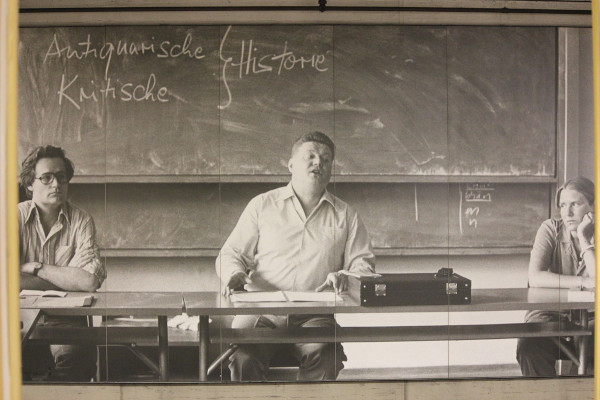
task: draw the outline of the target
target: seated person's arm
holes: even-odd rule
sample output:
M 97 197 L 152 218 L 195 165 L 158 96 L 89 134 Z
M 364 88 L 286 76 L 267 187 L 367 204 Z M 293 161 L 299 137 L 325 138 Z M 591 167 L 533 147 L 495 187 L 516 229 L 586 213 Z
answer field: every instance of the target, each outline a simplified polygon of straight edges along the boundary
M 256 201 L 252 200 L 243 212 L 232 232 L 223 246 L 216 260 L 215 266 L 217 275 L 221 281 L 221 294 L 228 296 L 233 290 L 241 288 L 245 284 L 251 282 L 249 275 L 250 268 L 254 263 L 254 256 L 259 235 L 257 225 Z
M 375 256 L 373 253 L 371 241 L 369 235 L 365 226 L 356 212 L 350 216 L 348 238 L 346 244 L 344 258 L 344 269 L 359 275 L 367 275 L 375 273 Z
M 32 270 L 36 266 L 31 266 L 21 265 L 20 282 L 20 289 L 43 290 L 60 290 L 62 289 L 53 284 L 37 276 L 32 275 L 31 273 L 23 272 L 23 270 Z
M 349 216 L 348 227 L 348 235 L 344 251 L 344 262 L 343 269 L 358 275 L 370 275 L 375 273 L 375 257 L 373 253 L 370 238 L 364 225 L 356 212 L 352 212 Z M 322 291 L 330 287 L 333 288 L 336 293 L 340 293 L 347 290 L 347 275 L 338 272 L 336 273 L 329 273 L 325 282 L 316 289 L 316 291 Z
M 550 225 L 545 223 L 540 226 L 537 232 L 530 258 L 528 273 L 529 283 L 530 287 L 559 288 L 590 288 L 595 286 L 594 278 L 554 273 L 549 271 L 549 267 L 552 261 L 552 255 L 554 250 L 554 246 L 559 245 L 555 240 Z
M 582 272 L 582 276 L 587 276 L 593 279 L 595 278 L 595 271 L 596 265 L 595 252 L 594 233 L 595 225 L 594 216 L 592 211 L 584 216 L 582 221 L 577 228 L 577 233 L 581 248 L 584 268 Z
M 105 276 L 105 271 L 99 256 L 99 250 L 95 241 L 95 229 L 93 221 L 90 216 L 88 219 L 83 221 L 76 234 L 75 240 L 77 245 L 74 255 L 66 266 L 43 264 L 42 268 L 38 270 L 37 277 L 33 275 L 34 263 L 25 263 L 21 265 L 21 289 L 57 289 L 69 291 L 84 291 L 93 292 L 100 286 Z M 25 275 L 31 275 L 24 279 Z M 43 283 L 39 280 L 47 282 Z

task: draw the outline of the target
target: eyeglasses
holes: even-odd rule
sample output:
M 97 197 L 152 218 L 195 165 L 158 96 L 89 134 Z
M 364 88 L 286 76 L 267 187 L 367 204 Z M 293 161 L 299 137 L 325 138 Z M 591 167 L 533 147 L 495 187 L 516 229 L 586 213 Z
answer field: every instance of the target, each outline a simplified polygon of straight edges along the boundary
M 69 179 L 70 180 L 65 172 L 61 172 L 53 173 L 49 172 L 43 174 L 39 177 L 34 178 L 40 180 L 42 184 L 46 185 L 50 184 L 56 179 L 59 184 L 63 184 L 69 182 Z

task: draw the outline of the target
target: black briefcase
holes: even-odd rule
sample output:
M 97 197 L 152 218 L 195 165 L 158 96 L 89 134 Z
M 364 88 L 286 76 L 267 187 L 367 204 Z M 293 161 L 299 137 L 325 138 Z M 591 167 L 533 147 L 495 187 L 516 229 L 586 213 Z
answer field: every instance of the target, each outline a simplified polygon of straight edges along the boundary
M 378 277 L 349 277 L 349 292 L 351 297 L 358 301 L 364 306 L 390 306 L 413 305 L 449 305 L 470 304 L 471 300 L 471 280 L 454 273 L 451 268 L 442 268 L 436 273 L 400 273 L 382 274 Z

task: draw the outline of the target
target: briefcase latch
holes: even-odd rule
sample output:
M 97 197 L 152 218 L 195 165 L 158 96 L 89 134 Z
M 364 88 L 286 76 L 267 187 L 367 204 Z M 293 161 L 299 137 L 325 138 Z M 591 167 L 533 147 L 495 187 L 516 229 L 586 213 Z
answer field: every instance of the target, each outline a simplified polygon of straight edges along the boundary
M 446 285 L 446 291 L 447 295 L 457 295 L 458 293 L 458 283 L 452 282 L 447 282 Z
M 386 296 L 386 284 L 375 284 L 374 288 L 376 297 L 382 296 Z

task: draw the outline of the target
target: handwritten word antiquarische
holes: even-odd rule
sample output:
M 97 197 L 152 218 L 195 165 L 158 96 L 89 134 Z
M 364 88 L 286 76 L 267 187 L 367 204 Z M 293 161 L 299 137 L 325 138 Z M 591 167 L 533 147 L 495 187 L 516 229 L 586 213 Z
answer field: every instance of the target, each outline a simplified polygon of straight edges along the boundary
M 168 93 L 168 89 L 164 86 L 156 88 L 156 76 L 151 73 L 148 78 L 145 84 L 121 83 L 118 88 L 113 85 L 110 78 L 102 82 L 97 82 L 91 81 L 85 88 L 79 81 L 79 74 L 69 80 L 62 73 L 60 89 L 57 93 L 59 100 L 59 105 L 62 105 L 63 101 L 72 105 L 79 111 L 81 108 L 81 103 L 88 101 L 93 101 L 98 102 L 99 98 L 118 99 L 125 102 L 131 101 L 138 102 L 145 101 L 165 103 L 169 101 Z M 99 88 L 96 84 L 101 85 Z
M 228 81 L 228 73 L 230 69 L 237 74 L 240 80 L 245 76 L 254 75 L 262 73 L 275 73 L 280 76 L 283 71 L 290 71 L 296 69 L 312 68 L 318 72 L 323 72 L 329 69 L 324 65 L 326 60 L 325 54 L 312 54 L 307 57 L 296 55 L 294 51 L 288 50 L 288 44 L 286 40 L 280 53 L 260 54 L 258 48 L 254 46 L 254 42 L 251 38 L 248 42 L 242 39 L 239 52 L 239 57 L 226 57 L 224 53 L 225 45 L 232 26 L 229 25 L 221 41 L 219 49 L 219 56 L 222 63 L 221 77 L 227 93 L 227 99 L 223 104 L 219 105 L 218 109 L 225 109 L 231 104 L 232 96 Z
M 74 44 L 66 43 L 60 43 L 56 33 L 53 35 L 53 39 L 49 46 L 44 58 L 44 64 L 53 57 L 71 59 L 75 58 L 81 60 L 89 57 L 106 60 L 104 79 L 107 79 L 110 66 L 113 55 L 121 56 L 125 55 L 136 56 L 147 54 L 153 54 L 158 58 L 176 58 L 184 56 L 198 60 L 205 58 L 202 46 L 192 46 L 192 34 L 188 33 L 182 43 L 172 43 L 168 40 L 164 40 L 159 43 L 154 42 L 155 38 L 151 37 L 151 41 L 137 42 L 130 42 L 119 39 L 117 43 L 108 42 L 104 42 L 97 44 L 92 43 L 91 37 L 88 33 L 86 40 Z

